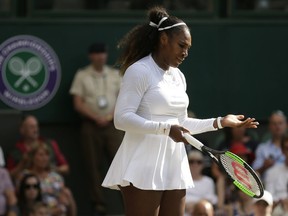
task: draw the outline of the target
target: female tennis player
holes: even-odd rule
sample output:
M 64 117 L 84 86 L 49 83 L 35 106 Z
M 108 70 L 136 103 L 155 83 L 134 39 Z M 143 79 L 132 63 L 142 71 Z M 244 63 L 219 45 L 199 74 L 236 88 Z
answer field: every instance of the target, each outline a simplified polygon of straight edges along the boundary
M 126 132 L 121 145 L 111 165 L 102 185 L 109 188 L 121 190 L 124 201 L 126 216 L 180 216 L 184 214 L 185 197 L 186 189 L 193 187 L 193 181 L 190 172 L 184 144 L 186 141 L 182 134 L 188 132 L 195 134 L 219 129 L 223 127 L 239 127 L 256 128 L 258 124 L 253 117 L 244 120 L 244 115 L 228 115 L 222 118 L 196 119 L 187 117 L 188 97 L 186 93 L 186 82 L 183 73 L 177 68 L 188 55 L 188 51 L 191 46 L 192 41 L 189 29 L 183 21 L 173 16 L 169 16 L 165 9 L 160 7 L 153 7 L 148 11 L 149 21 L 134 28 L 120 41 L 119 47 L 124 50 L 119 59 L 123 76 L 123 81 L 116 105 L 114 120 L 116 128 Z

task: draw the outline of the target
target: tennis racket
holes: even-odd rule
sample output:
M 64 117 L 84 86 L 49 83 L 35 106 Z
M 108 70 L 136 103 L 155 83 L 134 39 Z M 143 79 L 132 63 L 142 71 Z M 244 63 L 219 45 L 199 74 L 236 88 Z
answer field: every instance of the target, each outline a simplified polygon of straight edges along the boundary
M 242 159 L 238 156 L 228 151 L 218 151 L 210 148 L 204 145 L 199 141 L 193 137 L 188 133 L 184 133 L 183 135 L 185 138 L 192 146 L 206 154 L 215 161 L 230 178 L 233 182 L 233 184 L 246 194 L 251 197 L 258 198 L 262 197 L 264 193 L 264 188 L 262 183 L 258 176 L 252 168 Z

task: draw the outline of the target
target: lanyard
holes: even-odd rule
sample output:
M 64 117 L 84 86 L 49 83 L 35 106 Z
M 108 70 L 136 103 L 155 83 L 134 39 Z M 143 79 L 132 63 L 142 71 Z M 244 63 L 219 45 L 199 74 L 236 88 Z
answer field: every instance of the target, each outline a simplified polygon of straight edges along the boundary
M 98 89 L 100 93 L 99 95 L 102 96 L 104 96 L 107 90 L 107 85 L 108 87 L 107 80 L 107 74 L 101 74 L 101 77 L 99 76 L 96 77 L 96 89 Z

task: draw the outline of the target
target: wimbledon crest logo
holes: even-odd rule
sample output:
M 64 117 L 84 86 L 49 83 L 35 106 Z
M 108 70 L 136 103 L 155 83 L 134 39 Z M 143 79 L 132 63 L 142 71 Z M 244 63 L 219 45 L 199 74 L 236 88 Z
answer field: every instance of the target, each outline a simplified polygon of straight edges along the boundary
M 44 41 L 34 36 L 26 35 L 21 35 L 10 38 L 3 42 L 0 46 L 0 97 L 4 103 L 14 108 L 21 110 L 33 110 L 41 107 L 48 103 L 53 97 L 57 91 L 59 86 L 61 75 L 61 70 L 58 58 L 52 48 Z

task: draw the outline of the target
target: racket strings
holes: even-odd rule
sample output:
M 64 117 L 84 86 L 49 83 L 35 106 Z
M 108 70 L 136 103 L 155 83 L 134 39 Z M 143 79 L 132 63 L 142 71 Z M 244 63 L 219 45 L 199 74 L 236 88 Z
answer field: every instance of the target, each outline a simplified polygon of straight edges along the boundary
M 233 158 L 230 157 L 224 154 L 220 155 L 219 160 L 220 160 L 222 165 L 232 179 L 237 180 L 237 182 L 241 184 L 241 188 L 242 187 L 247 190 L 252 192 L 257 196 L 261 195 L 261 191 L 260 186 L 253 175 L 251 170 L 247 169 L 244 165 Z

